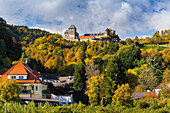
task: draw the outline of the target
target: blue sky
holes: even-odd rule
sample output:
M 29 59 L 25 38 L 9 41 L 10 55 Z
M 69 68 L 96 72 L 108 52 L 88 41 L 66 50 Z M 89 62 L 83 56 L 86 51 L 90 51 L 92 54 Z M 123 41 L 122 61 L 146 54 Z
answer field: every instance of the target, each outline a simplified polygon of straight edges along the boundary
M 120 39 L 132 38 L 136 36 L 141 37 L 152 36 L 155 31 L 161 30 L 170 29 L 170 0 L 26 0 L 0 0 L 0 16 L 4 18 L 9 24 L 21 25 L 25 25 L 32 28 L 39 28 L 50 31 L 50 32 L 59 33 L 63 35 L 64 31 L 72 24 L 76 26 L 81 36 L 85 33 L 102 32 L 107 28 L 110 28 L 116 30 L 116 33 L 122 38 Z

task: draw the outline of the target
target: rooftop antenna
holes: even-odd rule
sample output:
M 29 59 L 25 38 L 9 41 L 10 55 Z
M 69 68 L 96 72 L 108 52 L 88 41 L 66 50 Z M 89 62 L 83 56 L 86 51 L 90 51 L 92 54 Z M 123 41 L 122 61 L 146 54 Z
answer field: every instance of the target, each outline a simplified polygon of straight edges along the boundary
M 25 64 L 27 64 L 27 62 L 28 58 L 26 58 Z

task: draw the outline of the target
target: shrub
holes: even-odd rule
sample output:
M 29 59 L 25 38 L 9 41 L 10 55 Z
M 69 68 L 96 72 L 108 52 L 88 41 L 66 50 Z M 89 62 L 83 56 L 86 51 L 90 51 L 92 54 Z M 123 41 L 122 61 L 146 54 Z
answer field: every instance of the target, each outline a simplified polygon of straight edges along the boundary
M 137 107 L 142 108 L 146 108 L 150 106 L 150 104 L 148 102 L 144 101 L 138 101 L 137 106 Z
M 80 101 L 77 106 L 77 108 L 85 108 L 86 106 L 86 105 L 81 103 L 81 101 Z
M 169 113 L 169 111 L 165 109 L 160 109 L 159 108 L 158 113 Z
M 58 106 L 54 108 L 51 112 L 52 113 L 72 113 L 73 112 L 71 108 L 72 107 L 66 106 Z
M 152 102 L 150 107 L 152 108 L 150 109 L 157 109 L 161 107 L 157 104 L 159 103 L 153 102 Z
M 170 99 L 168 99 L 167 102 L 167 108 L 170 109 Z

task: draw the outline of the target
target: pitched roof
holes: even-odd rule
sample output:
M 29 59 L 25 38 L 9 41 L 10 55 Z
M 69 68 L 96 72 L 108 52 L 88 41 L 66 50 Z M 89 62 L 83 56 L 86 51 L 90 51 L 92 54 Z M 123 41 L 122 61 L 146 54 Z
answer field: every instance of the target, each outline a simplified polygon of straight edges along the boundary
M 73 24 L 68 28 L 71 29 L 76 29 L 76 28 Z
M 102 38 L 110 38 L 110 36 L 100 35 L 98 36 L 81 36 L 78 38 L 82 39 L 86 39 L 99 38 L 99 39 Z
M 160 89 L 164 86 L 163 85 L 162 83 L 158 85 L 155 89 Z
M 42 83 L 44 82 L 39 80 L 38 76 L 40 74 L 39 73 L 35 73 L 28 65 L 24 64 L 19 61 L 18 63 L 13 66 L 2 75 L 3 80 L 4 79 L 8 79 L 8 75 L 27 75 L 27 80 L 16 80 L 17 83 Z M 37 74 L 38 74 L 37 76 L 36 74 Z
M 135 92 L 132 94 L 132 98 L 139 99 L 141 99 L 144 94 L 148 94 L 148 92 Z
M 81 36 L 78 38 L 83 39 L 94 38 L 94 36 Z
M 14 68 L 7 74 L 12 75 L 27 75 L 28 74 L 26 70 L 24 70 L 26 69 L 21 66 L 23 65 L 16 65 L 18 66 L 14 66 L 16 67 Z

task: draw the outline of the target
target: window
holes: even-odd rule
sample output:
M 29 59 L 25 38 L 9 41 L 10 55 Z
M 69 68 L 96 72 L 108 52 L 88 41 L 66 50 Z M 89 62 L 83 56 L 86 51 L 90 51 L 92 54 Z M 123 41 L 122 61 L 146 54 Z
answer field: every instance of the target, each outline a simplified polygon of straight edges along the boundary
M 38 91 L 38 86 L 36 86 L 36 91 Z
M 32 86 L 32 90 L 34 90 L 34 86 Z
M 19 79 L 23 79 L 23 76 L 19 76 Z
M 16 76 L 12 76 L 12 79 L 16 79 Z

